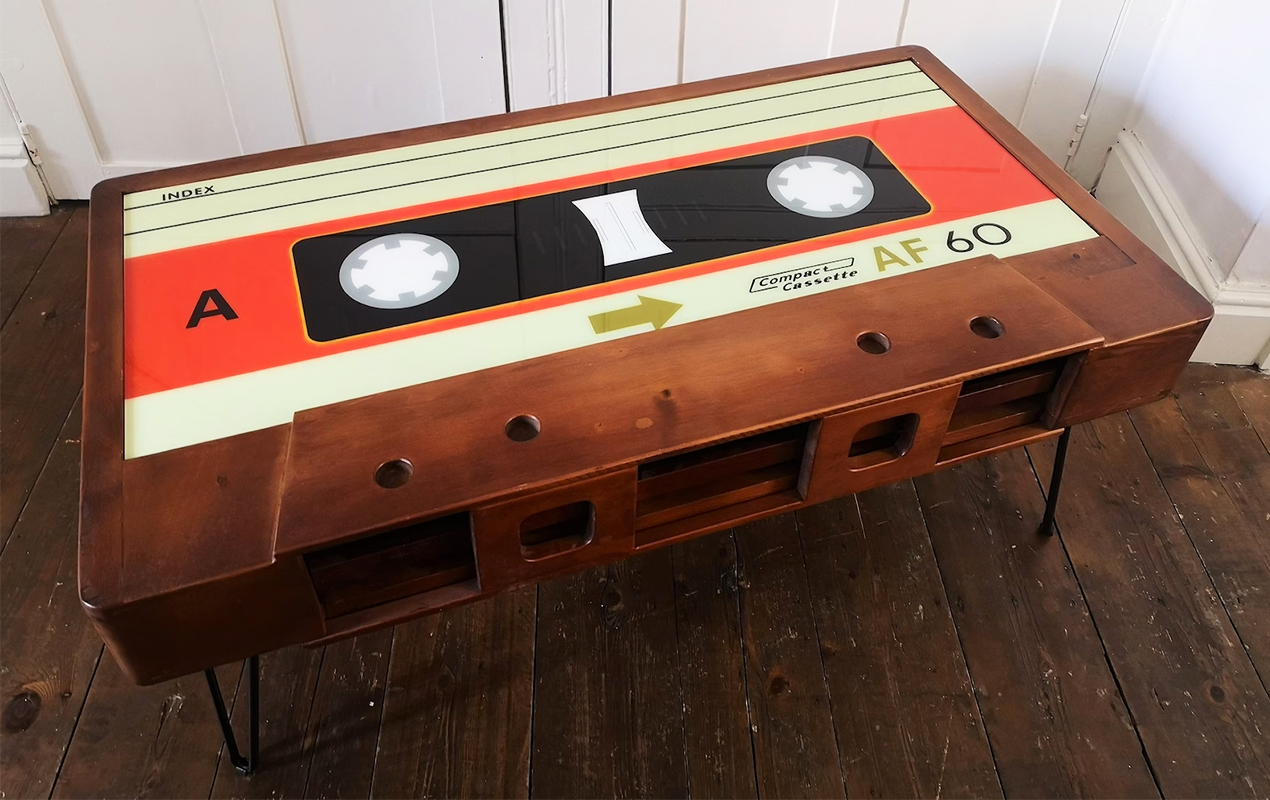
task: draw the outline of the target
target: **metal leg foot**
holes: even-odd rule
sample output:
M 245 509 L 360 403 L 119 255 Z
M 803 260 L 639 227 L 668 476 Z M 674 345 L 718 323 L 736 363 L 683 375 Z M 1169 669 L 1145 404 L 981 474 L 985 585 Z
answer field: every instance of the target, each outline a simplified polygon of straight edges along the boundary
M 1054 532 L 1054 523 L 1070 436 L 1072 428 L 1065 428 L 1058 441 L 1049 489 L 1047 495 L 1046 509 L 1039 530 L 1040 535 L 1052 536 Z
M 252 656 L 247 659 L 248 683 L 249 727 L 248 756 L 244 757 L 238 749 L 234 733 L 214 669 L 208 669 L 204 672 L 231 763 L 242 774 L 252 774 L 259 760 L 259 656 Z

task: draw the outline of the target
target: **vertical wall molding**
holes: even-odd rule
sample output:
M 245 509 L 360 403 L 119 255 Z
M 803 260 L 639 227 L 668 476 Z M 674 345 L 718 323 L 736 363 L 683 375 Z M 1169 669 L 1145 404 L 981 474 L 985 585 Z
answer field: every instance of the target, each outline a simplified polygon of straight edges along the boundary
M 1114 146 L 1096 193 L 1102 203 L 1178 273 L 1213 303 L 1215 311 L 1214 319 L 1191 360 L 1228 364 L 1260 364 L 1262 369 L 1270 368 L 1270 285 L 1243 283 L 1225 276 L 1208 249 L 1168 180 L 1140 139 L 1132 131 L 1124 131 Z

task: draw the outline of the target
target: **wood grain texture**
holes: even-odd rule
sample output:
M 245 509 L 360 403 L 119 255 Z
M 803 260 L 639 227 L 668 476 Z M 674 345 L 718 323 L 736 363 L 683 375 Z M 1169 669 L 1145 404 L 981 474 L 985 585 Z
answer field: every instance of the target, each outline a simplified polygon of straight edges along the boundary
M 845 790 L 831 714 L 830 701 L 795 517 L 788 514 L 746 524 L 735 529 L 738 558 L 742 635 L 745 647 L 746 687 L 749 702 L 758 790 L 761 797 L 845 797 Z
M 0 560 L 0 648 L 4 664 L 0 674 L 0 765 L 6 797 L 47 797 L 55 782 L 103 649 L 82 610 L 75 592 L 76 567 L 75 548 L 80 416 L 76 408 L 62 429 Z
M 0 331 L 0 437 L 6 442 L 0 464 L 0 542 L 7 539 L 50 450 L 80 390 L 83 377 L 85 266 L 87 247 L 88 209 L 77 207 Z
M 1241 408 L 1265 445 L 1270 449 L 1270 375 L 1252 370 L 1241 370 L 1234 374 L 1229 386 Z M 1232 374 L 1226 370 L 1227 375 Z
M 911 481 L 905 481 L 796 512 L 826 678 L 833 703 L 838 745 L 848 797 L 1001 797 L 1001 789 L 937 566 Z
M 507 593 L 489 601 L 449 611 L 397 627 L 394 636 L 371 792 L 373 797 L 528 797 L 529 788 L 529 745 L 533 697 L 535 589 Z
M 1017 449 L 919 478 L 916 482 L 921 507 L 947 591 L 1004 792 L 1008 797 L 1147 797 L 1159 795 L 1122 697 L 1106 662 L 1102 644 L 1060 541 L 1038 537 L 1036 527 L 1045 503 L 1025 452 Z
M 72 214 L 75 205 L 63 204 L 53 208 L 46 217 L 7 217 L 0 219 L 0 326 L 8 319 Z
M 1265 535 L 1270 528 L 1270 455 L 1225 382 L 1211 369 L 1189 369 L 1171 397 L 1130 412 L 1133 424 L 1245 648 L 1256 665 L 1270 665 L 1270 539 Z
M 992 256 L 852 287 L 851 292 L 828 292 L 499 367 L 301 412 L 294 417 L 275 547 L 279 555 L 331 544 L 356 534 L 483 503 L 497 496 L 533 491 L 718 440 L 753 433 L 1001 369 L 1088 349 L 1100 336 L 1058 302 Z M 410 482 L 389 492 L 373 484 L 374 469 L 391 458 L 406 458 L 416 466 Z M 988 344 L 971 331 L 965 319 L 978 314 L 1030 321 Z M 501 423 L 525 412 L 541 420 L 542 433 L 529 442 L 511 441 Z M 881 358 L 850 345 L 863 330 L 884 331 L 896 345 Z M 402 443 L 396 430 L 427 430 L 443 426 L 447 436 Z M 344 498 L 338 505 L 320 502 L 331 495 Z
M 531 795 L 545 797 L 687 797 L 688 789 L 676 626 L 673 570 L 670 551 L 662 550 L 541 584 L 538 597 L 539 612 L 535 674 Z
M 1178 797 L 1258 797 L 1270 783 L 1270 744 L 1263 734 L 1270 722 L 1270 700 L 1220 603 L 1196 551 L 1173 512 L 1166 494 L 1126 414 L 1119 414 L 1074 429 L 1058 514 L 1060 532 L 1162 793 Z M 1053 450 L 1048 444 L 1030 448 L 1042 482 L 1048 482 Z
M 310 713 L 311 724 L 306 734 L 306 747 L 311 757 L 303 793 L 307 797 L 334 798 L 369 798 L 373 778 L 387 683 L 387 676 L 394 631 L 385 630 L 335 643 L 324 648 L 321 670 Z
M 751 722 L 747 704 L 745 660 L 740 625 L 738 578 L 735 541 L 730 531 L 686 542 L 673 548 L 676 620 L 679 645 L 679 673 L 683 702 L 684 730 L 689 796 L 696 798 L 733 798 L 758 797 L 751 737 Z
M 148 687 L 136 687 L 111 658 L 103 658 L 97 671 L 52 795 L 56 798 L 178 798 L 207 796 L 215 775 L 222 748 L 222 736 L 202 673 Z M 243 669 L 240 662 L 217 669 L 222 692 L 232 697 Z

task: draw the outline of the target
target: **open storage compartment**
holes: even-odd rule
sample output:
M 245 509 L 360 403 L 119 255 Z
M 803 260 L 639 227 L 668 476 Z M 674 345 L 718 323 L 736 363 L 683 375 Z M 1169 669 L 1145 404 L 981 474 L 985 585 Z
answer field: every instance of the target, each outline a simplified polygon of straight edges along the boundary
M 471 533 L 470 513 L 464 512 L 405 526 L 306 554 L 304 560 L 320 602 L 328 619 L 406 597 L 457 584 L 468 583 L 476 590 L 476 565 Z
M 977 452 L 997 449 L 1004 444 L 1029 439 L 1049 429 L 1042 421 L 1051 395 L 1068 359 L 1058 358 L 1008 370 L 967 381 L 962 386 L 938 458 L 940 463 L 959 459 Z
M 754 515 L 761 511 L 802 500 L 797 487 L 811 424 L 803 423 L 651 461 L 639 466 L 635 525 L 637 546 L 653 543 L 700 525 L 719 526 Z

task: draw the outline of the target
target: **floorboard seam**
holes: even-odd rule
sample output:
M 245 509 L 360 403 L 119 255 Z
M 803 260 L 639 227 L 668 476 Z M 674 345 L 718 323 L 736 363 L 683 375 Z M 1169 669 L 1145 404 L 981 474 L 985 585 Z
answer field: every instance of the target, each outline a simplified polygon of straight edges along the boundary
M 800 560 L 803 567 L 803 575 L 808 594 L 813 630 L 816 636 L 817 653 L 826 692 L 826 699 L 831 722 L 833 726 L 835 751 L 838 757 L 839 770 L 845 797 L 848 793 L 842 750 L 839 741 L 837 719 L 834 713 L 832 692 L 824 659 L 824 648 L 820 635 L 814 600 L 811 595 L 810 578 L 807 567 L 805 550 L 802 533 L 802 524 L 800 516 L 795 511 L 793 518 L 799 549 Z M 857 496 L 851 495 L 856 504 L 856 510 L 862 526 L 863 521 L 859 511 Z
M 319 656 L 318 667 L 309 709 L 306 715 L 305 738 L 308 738 L 308 733 L 312 730 L 313 722 L 313 713 L 323 674 L 323 668 L 327 647 L 324 646 Z M 312 740 L 312 750 L 309 755 L 301 796 L 306 798 L 317 746 L 320 731 L 314 733 Z
M 1003 798 L 1007 796 L 1005 791 L 998 764 L 998 760 L 989 730 L 984 717 L 970 663 L 956 618 L 952 612 L 953 606 L 948 590 L 947 582 L 938 558 L 930 528 L 920 501 L 920 494 L 915 481 L 911 480 L 917 510 L 927 534 L 927 538 L 943 592 L 945 605 L 952 623 L 969 682 L 977 718 L 989 750 L 993 763 L 993 771 Z
M 22 506 L 14 520 L 13 525 L 4 535 L 3 542 L 0 542 L 0 556 L 2 556 L 12 536 L 13 531 L 17 530 L 19 524 L 32 496 L 41 476 L 47 468 L 52 455 L 58 444 L 58 438 L 54 437 L 44 458 L 40 469 L 22 501 Z M 76 408 L 82 401 L 83 387 L 81 382 L 80 389 L 71 405 L 68 409 L 58 430 L 59 435 L 65 427 L 67 421 L 74 413 Z
M 540 632 L 540 584 L 536 584 L 534 588 L 535 598 L 534 619 L 533 658 L 531 681 L 531 700 L 529 728 L 528 764 L 526 782 L 526 796 L 533 798 L 534 737 L 536 729 L 536 723 L 538 676 L 538 643 Z
M 1232 630 L 1248 660 L 1264 692 L 1270 697 L 1270 688 L 1260 670 L 1240 632 L 1238 623 L 1230 611 L 1226 598 L 1216 585 L 1202 552 L 1196 545 L 1185 518 L 1178 507 L 1147 447 L 1133 420 L 1132 415 L 1126 414 L 1131 428 L 1139 440 L 1151 464 L 1153 472 L 1169 500 L 1172 511 L 1197 556 L 1204 573 L 1230 624 Z M 1204 457 L 1202 450 L 1192 434 L 1189 425 L 1175 396 L 1170 395 L 1178 409 L 1187 435 L 1205 466 L 1221 487 L 1223 494 L 1235 509 L 1240 508 L 1233 497 L 1231 497 L 1225 483 Z
M 16 294 L 24 295 L 43 267 L 48 257 L 64 233 L 68 222 L 74 211 L 74 206 L 68 211 L 60 214 L 63 218 L 56 234 L 52 238 L 48 247 L 40 257 L 40 264 Z M 20 299 L 0 322 L 0 328 L 7 324 L 8 320 L 21 302 Z
M 380 702 L 380 719 L 376 731 L 376 738 L 370 778 L 368 789 L 368 798 L 373 797 L 379 759 L 386 709 L 389 699 L 389 689 L 392 674 L 391 669 L 396 646 L 396 634 L 398 626 L 394 625 L 391 629 L 387 660 L 385 665 L 383 697 Z
M 675 624 L 676 660 L 678 682 L 680 697 L 681 723 L 681 732 L 684 749 L 684 782 L 687 798 L 691 799 L 692 795 L 691 776 L 691 771 L 688 766 L 687 750 L 688 746 L 686 716 L 686 704 L 683 681 L 682 642 L 680 636 L 679 598 L 678 583 L 675 579 L 677 572 L 675 565 L 675 548 L 671 548 L 670 555 L 672 574 L 672 598 Z
M 729 535 L 733 550 L 733 561 L 736 574 L 737 591 L 735 597 L 735 606 L 738 622 L 738 637 L 741 653 L 742 679 L 743 693 L 747 715 L 747 731 L 751 744 L 751 757 L 756 797 L 760 797 L 761 793 L 757 762 L 757 750 L 754 739 L 755 730 L 749 692 L 748 657 L 746 650 L 744 616 L 742 608 L 743 591 L 741 569 L 735 528 L 729 528 Z
M 1164 797 L 1158 774 L 1142 737 L 1140 728 L 1119 677 L 1111 660 L 1096 616 L 1081 582 L 1079 573 L 1062 537 L 1061 526 L 1056 517 L 1053 537 L 1058 541 L 1063 550 L 1064 556 L 1099 642 L 1107 669 L 1114 683 L 1117 692 L 1133 727 L 1144 760 L 1159 797 Z M 1025 453 L 1042 494 L 1048 502 L 1046 486 L 1041 479 L 1030 449 L 1025 447 Z
M 54 778 L 49 788 L 48 798 L 52 797 L 69 753 L 81 717 L 103 656 L 105 649 L 103 645 L 98 651 L 98 655 L 93 664 L 93 672 L 87 685 L 78 711 L 74 717 L 70 734 L 67 738 Z

